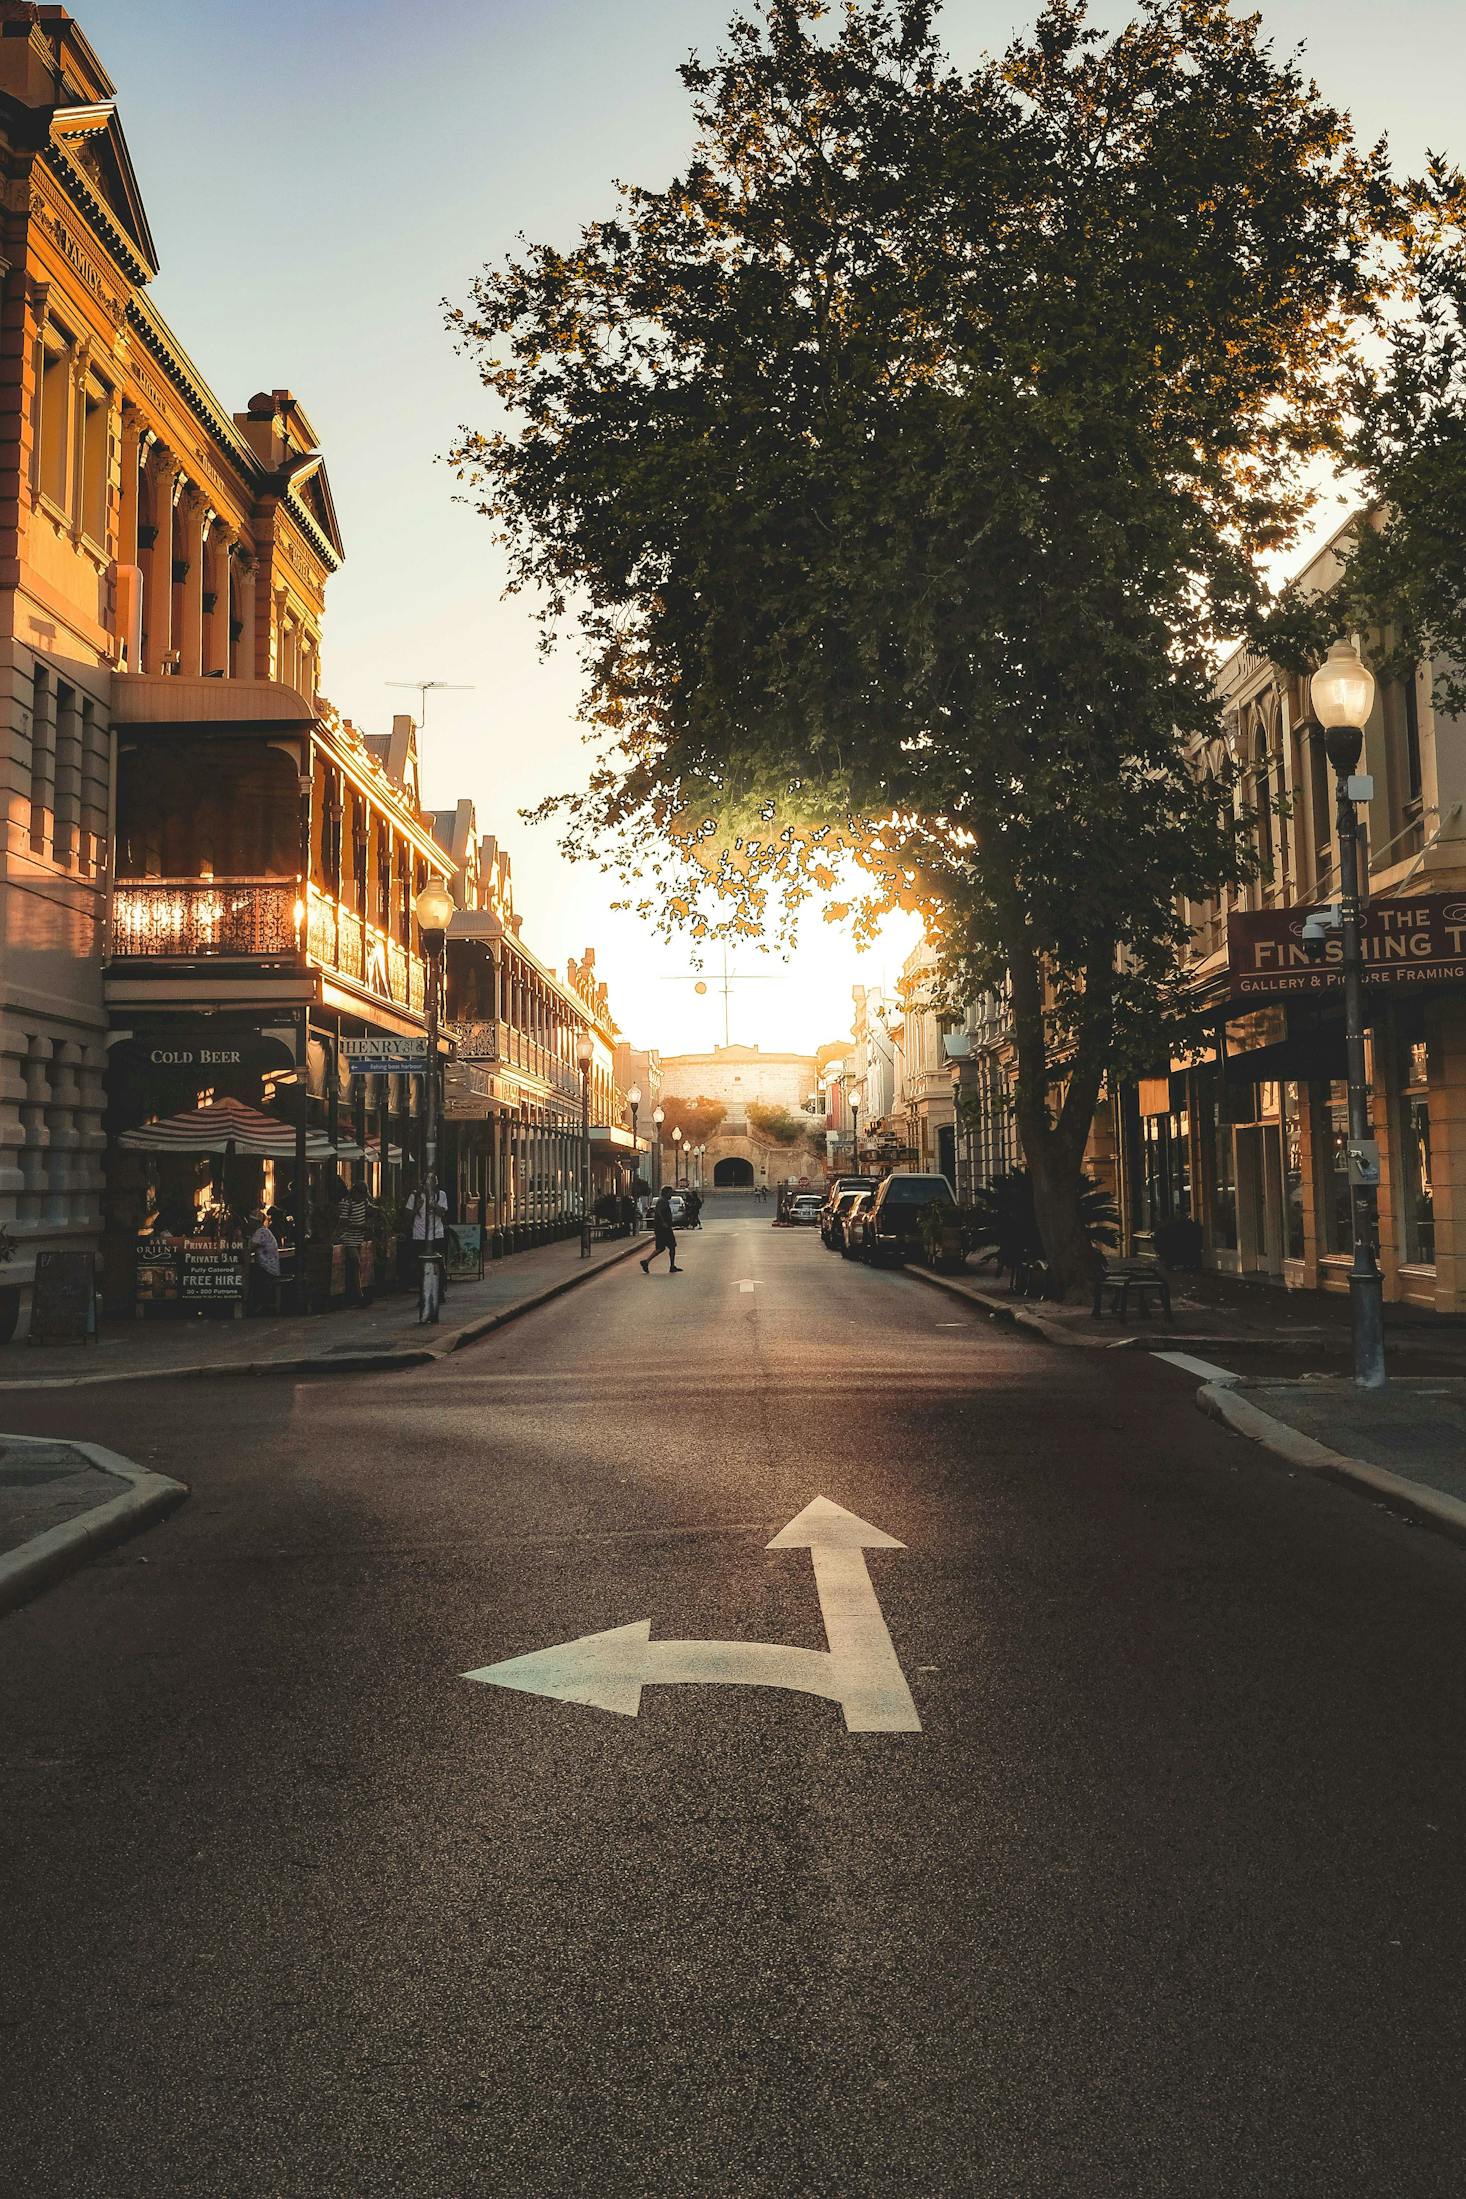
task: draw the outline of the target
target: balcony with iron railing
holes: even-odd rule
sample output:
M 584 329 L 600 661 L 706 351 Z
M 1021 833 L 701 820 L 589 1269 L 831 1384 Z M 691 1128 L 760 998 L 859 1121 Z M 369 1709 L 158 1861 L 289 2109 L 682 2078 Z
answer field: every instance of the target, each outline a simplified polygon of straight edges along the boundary
M 444 1035 L 453 1041 L 458 1058 L 466 1062 L 485 1062 L 509 1067 L 548 1083 L 558 1094 L 579 1099 L 579 1071 L 559 1059 L 553 1050 L 533 1035 L 499 1018 L 449 1018 L 442 1025 Z
M 364 986 L 395 1004 L 422 1012 L 427 997 L 422 959 L 374 924 L 311 885 L 303 907 L 296 881 L 273 879 L 148 879 L 118 880 L 113 897 L 111 953 L 114 959 L 278 959 L 296 957 L 303 946 L 310 962 Z

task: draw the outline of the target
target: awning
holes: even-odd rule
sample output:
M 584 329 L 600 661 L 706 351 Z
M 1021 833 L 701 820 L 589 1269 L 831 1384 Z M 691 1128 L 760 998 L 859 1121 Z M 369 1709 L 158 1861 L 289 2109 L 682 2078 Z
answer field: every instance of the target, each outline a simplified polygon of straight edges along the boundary
M 294 1160 L 296 1152 L 296 1127 L 238 1100 L 226 1099 L 121 1133 L 117 1143 L 125 1150 L 186 1155 L 224 1154 L 231 1150 L 239 1157 Z M 311 1129 L 306 1134 L 306 1157 L 309 1162 L 352 1160 L 364 1157 L 363 1148 L 349 1140 L 332 1143 L 322 1131 Z

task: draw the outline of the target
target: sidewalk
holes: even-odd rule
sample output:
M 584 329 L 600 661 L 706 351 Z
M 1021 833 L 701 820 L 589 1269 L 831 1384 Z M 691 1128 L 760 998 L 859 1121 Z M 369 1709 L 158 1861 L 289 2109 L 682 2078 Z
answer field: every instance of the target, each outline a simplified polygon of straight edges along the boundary
M 98 1445 L 0 1435 L 0 1614 L 9 1610 L 93 1555 L 175 1508 L 188 1494 L 185 1484 L 143 1468 Z
M 647 1237 L 593 1245 L 589 1258 L 581 1259 L 578 1240 L 557 1243 L 491 1263 L 481 1281 L 454 1281 L 446 1294 L 438 1326 L 418 1326 L 416 1296 L 406 1292 L 380 1298 L 371 1305 L 314 1316 L 272 1316 L 246 1320 L 181 1320 L 111 1324 L 96 1344 L 13 1345 L 0 1354 L 0 1391 L 71 1386 L 86 1383 L 228 1374 L 350 1372 L 409 1367 L 437 1360 L 650 1246 Z
M 1466 1378 L 1396 1378 L 1385 1391 L 1366 1392 L 1346 1378 L 1316 1377 L 1303 1380 L 1253 1380 L 1205 1385 L 1197 1395 L 1202 1409 L 1239 1433 L 1261 1443 L 1295 1467 L 1328 1472 L 1359 1482 L 1418 1514 L 1466 1533 Z
M 975 1302 L 996 1318 L 1012 1320 L 1029 1332 L 1086 1349 L 1206 1350 L 1221 1357 L 1231 1371 L 1254 1373 L 1346 1372 L 1350 1356 L 1350 1305 L 1346 1293 L 1298 1292 L 1211 1274 L 1178 1274 L 1171 1277 L 1173 1321 L 1135 1314 L 1124 1325 L 1112 1314 L 1094 1320 L 1088 1302 L 1058 1305 L 1015 1297 L 999 1280 L 974 1275 L 938 1276 L 915 1262 L 905 1272 Z M 1408 1305 L 1385 1306 L 1386 1345 L 1393 1364 L 1406 1363 L 1412 1373 L 1466 1376 L 1466 1319 L 1437 1315 Z

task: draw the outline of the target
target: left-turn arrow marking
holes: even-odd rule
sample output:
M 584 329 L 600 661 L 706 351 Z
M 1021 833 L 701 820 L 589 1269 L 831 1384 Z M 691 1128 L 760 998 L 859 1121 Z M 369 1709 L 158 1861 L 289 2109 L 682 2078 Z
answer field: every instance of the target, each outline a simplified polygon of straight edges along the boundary
M 464 1679 L 582 1704 L 627 1716 L 637 1716 L 644 1686 L 672 1684 L 747 1685 L 780 1688 L 841 1702 L 848 1732 L 919 1732 L 920 1723 L 862 1555 L 866 1547 L 901 1548 L 901 1543 L 824 1498 L 817 1498 L 769 1543 L 769 1549 L 810 1549 L 829 1648 L 819 1652 L 779 1644 L 684 1640 L 652 1641 L 650 1620 L 637 1621 L 466 1672 Z

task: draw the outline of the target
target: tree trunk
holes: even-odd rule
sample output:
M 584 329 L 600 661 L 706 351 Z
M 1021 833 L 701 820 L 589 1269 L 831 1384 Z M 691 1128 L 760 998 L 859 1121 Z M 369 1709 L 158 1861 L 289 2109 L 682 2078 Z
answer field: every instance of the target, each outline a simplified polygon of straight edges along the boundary
M 1086 968 L 1085 1006 L 1068 1065 L 1068 1087 L 1056 1120 L 1050 1104 L 1051 1066 L 1040 959 L 1031 949 L 1020 913 L 1011 903 L 1006 938 L 1015 1049 L 1017 1058 L 1016 1117 L 1053 1296 L 1060 1299 L 1089 1294 L 1100 1263 L 1078 1213 L 1083 1161 L 1108 1055 L 1112 1023 L 1113 946 L 1108 941 L 1096 942 Z
M 1034 1207 L 1049 1273 L 1052 1296 L 1061 1300 L 1091 1292 L 1099 1264 L 1078 1211 L 1083 1156 L 1068 1149 L 1068 1142 L 1050 1135 L 1037 1141 L 1034 1150 L 1024 1149 L 1033 1190 Z

